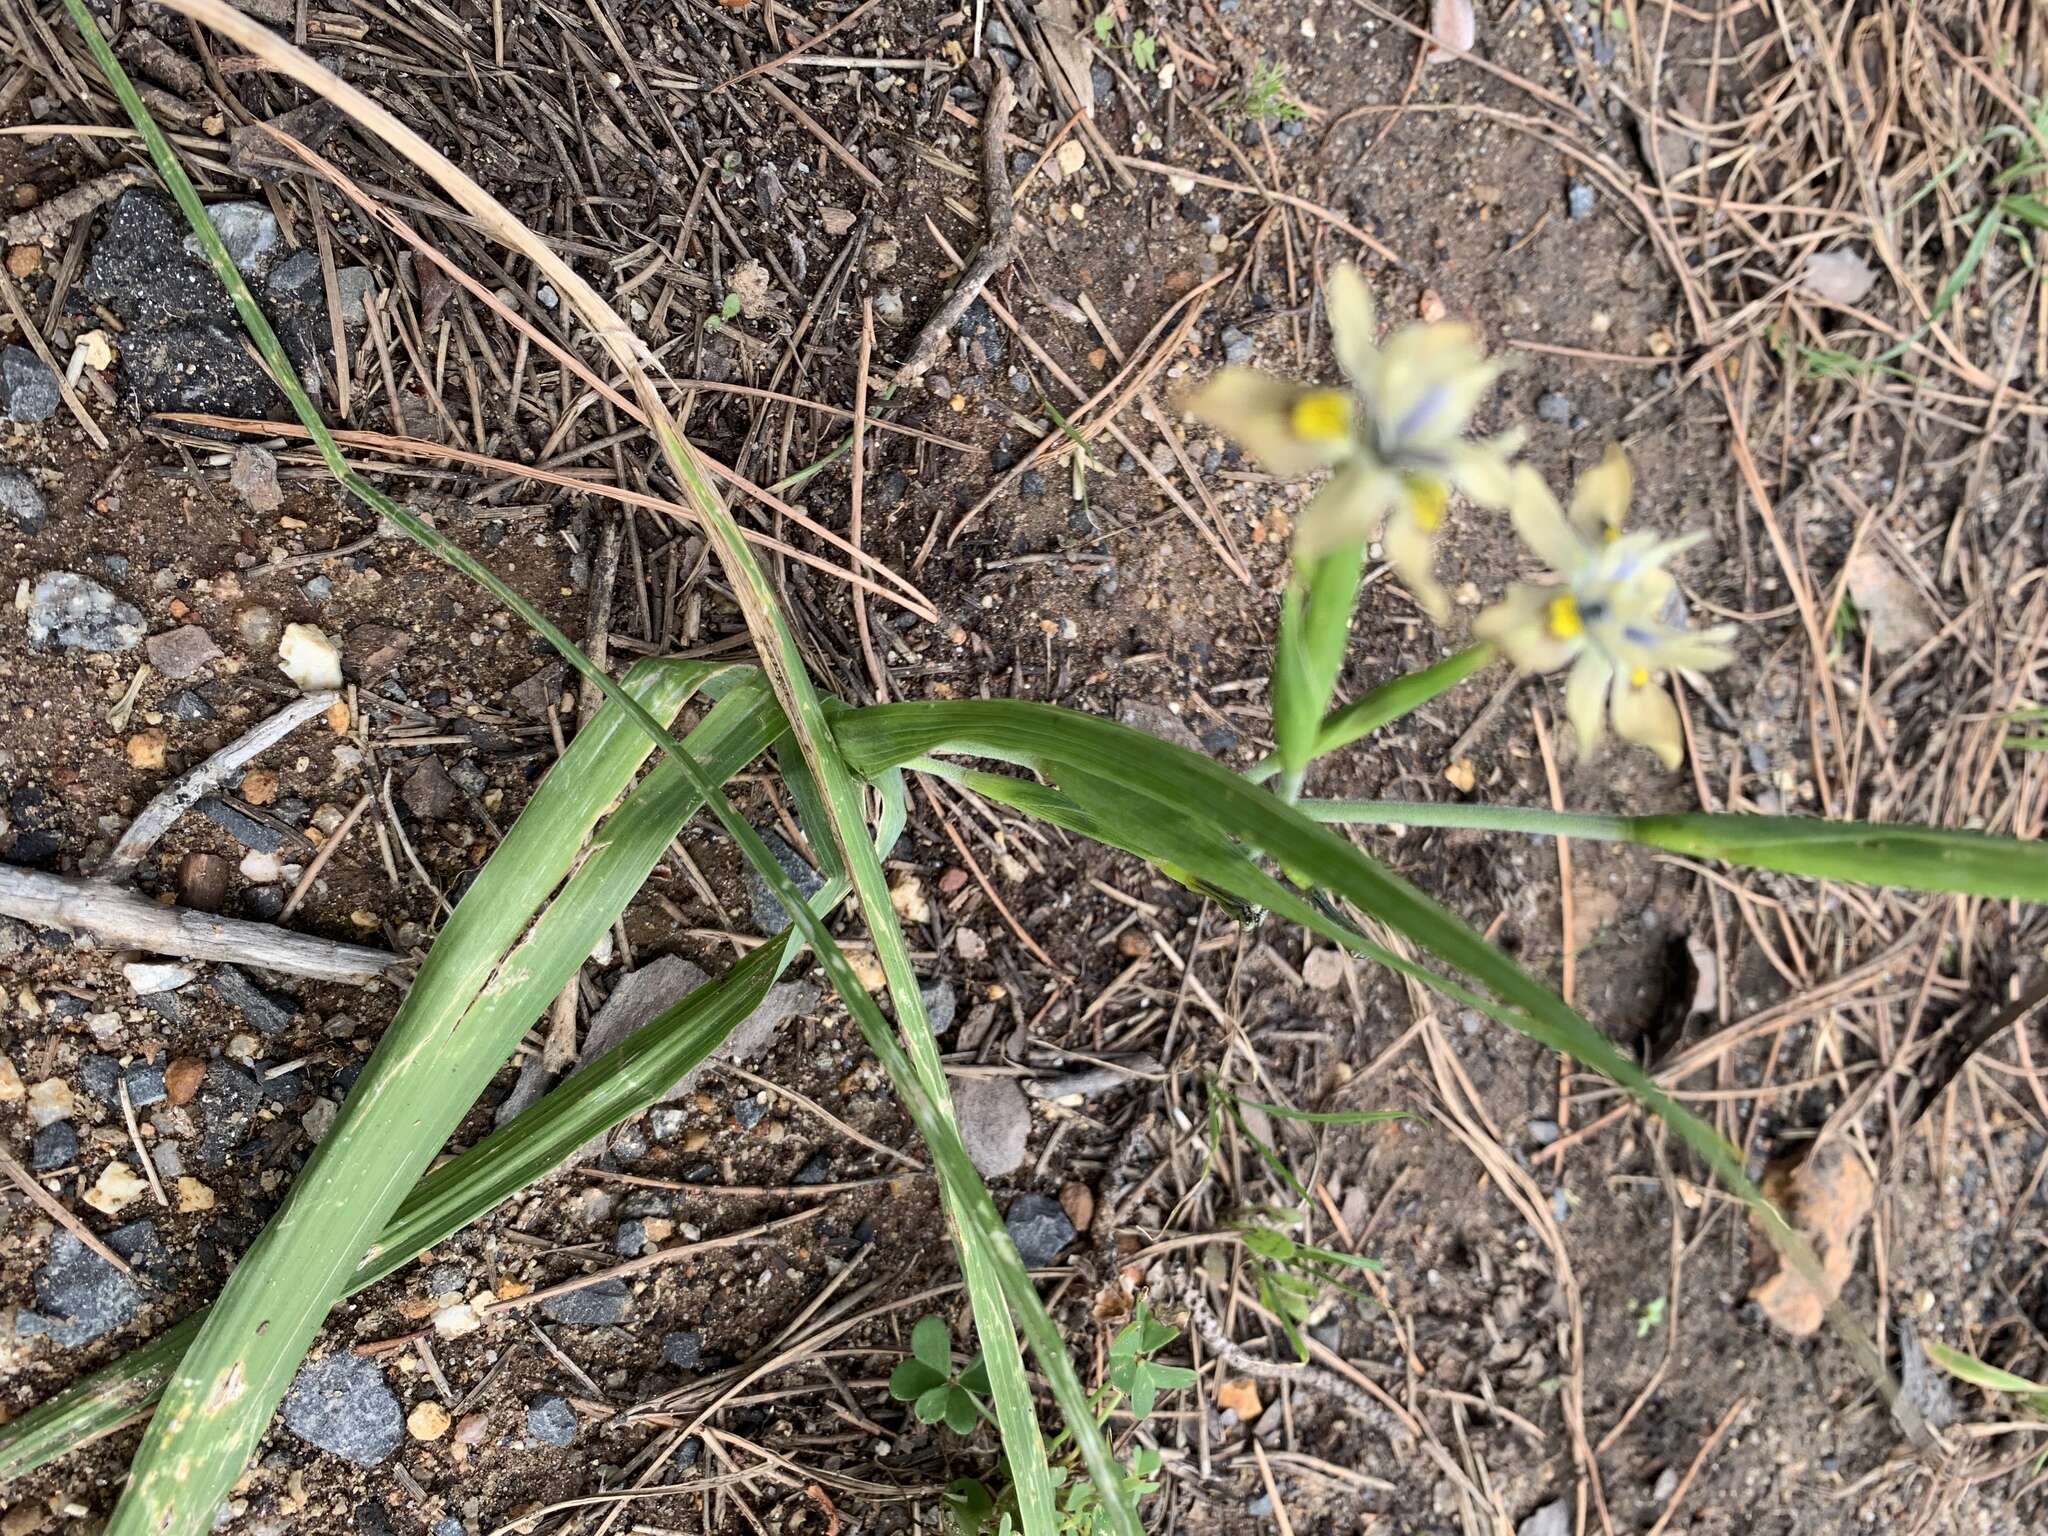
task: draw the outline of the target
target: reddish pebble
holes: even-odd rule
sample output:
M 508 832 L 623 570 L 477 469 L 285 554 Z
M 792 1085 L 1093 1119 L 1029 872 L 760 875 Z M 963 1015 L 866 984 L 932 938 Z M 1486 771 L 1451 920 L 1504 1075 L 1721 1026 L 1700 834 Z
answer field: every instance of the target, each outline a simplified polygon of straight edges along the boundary
M 205 1064 L 196 1058 L 182 1057 L 173 1060 L 165 1069 L 164 1084 L 166 1097 L 173 1106 L 182 1106 L 189 1103 L 196 1095 L 205 1075 Z
M 951 867 L 943 872 L 938 882 L 938 889 L 942 895 L 950 896 L 958 893 L 967 885 L 969 877 L 966 871 L 958 867 Z

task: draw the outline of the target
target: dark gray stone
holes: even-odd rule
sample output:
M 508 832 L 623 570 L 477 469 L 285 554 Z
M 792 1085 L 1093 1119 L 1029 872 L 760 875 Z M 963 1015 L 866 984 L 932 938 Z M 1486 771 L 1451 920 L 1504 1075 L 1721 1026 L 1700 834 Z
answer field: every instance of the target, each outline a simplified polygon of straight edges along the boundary
M 751 1130 L 768 1116 L 770 1105 L 748 1090 L 736 1097 L 733 1103 L 734 1120 L 742 1130 Z
M 61 396 L 56 376 L 32 350 L 19 346 L 8 346 L 0 351 L 0 394 L 4 394 L 8 419 L 18 423 L 29 424 L 48 420 L 61 406 Z
M 647 1250 L 650 1245 L 644 1222 L 638 1219 L 621 1222 L 615 1232 L 613 1247 L 616 1252 L 626 1257 L 638 1257 Z
M 68 1232 L 53 1234 L 48 1257 L 35 1276 L 37 1312 L 21 1311 L 16 1322 L 20 1334 L 47 1336 L 62 1348 L 75 1348 L 93 1341 L 134 1318 L 143 1303 L 140 1291 L 128 1278 Z M 150 1246 L 154 1237 L 153 1223 L 141 1219 L 107 1233 L 106 1244 L 124 1259 L 132 1260 Z
M 284 1400 L 283 1413 L 288 1429 L 320 1449 L 365 1466 L 378 1465 L 396 1450 L 403 1435 L 403 1416 L 398 1398 L 391 1390 L 383 1372 L 374 1362 L 346 1350 L 309 1361 L 299 1372 Z
M 434 1524 L 432 1536 L 468 1536 L 467 1528 L 460 1518 L 451 1515 L 444 1515 Z
M 919 989 L 933 1036 L 942 1036 L 952 1028 L 957 1016 L 957 992 L 949 979 L 943 978 Z
M 455 816 L 463 806 L 462 793 L 438 757 L 428 756 L 405 778 L 399 794 L 407 809 L 421 821 L 446 820 Z
M 577 1438 L 579 1425 L 574 1409 L 564 1397 L 553 1393 L 533 1399 L 526 1407 L 526 1421 L 529 1434 L 543 1443 L 560 1448 L 570 1447 Z
M 122 338 L 121 377 L 124 404 L 137 418 L 168 412 L 204 412 L 260 418 L 282 398 L 258 362 L 233 332 L 215 326 L 189 326 L 165 331 L 132 331 Z
M 1568 424 L 1573 414 L 1572 403 L 1567 395 L 1557 391 L 1549 391 L 1540 395 L 1536 403 L 1536 413 L 1541 420 L 1554 424 Z
M 467 1270 L 463 1265 L 452 1262 L 444 1262 L 436 1265 L 427 1275 L 427 1293 L 432 1296 L 459 1294 L 465 1290 L 467 1283 Z
M 789 926 L 789 918 L 782 905 L 764 879 L 749 864 L 745 876 L 751 912 L 756 931 L 763 936 L 772 936 Z M 783 837 L 771 830 L 764 830 L 761 836 L 774 860 L 807 899 L 823 886 L 823 879 Z
M 185 252 L 186 226 L 174 205 L 166 198 L 138 187 L 124 192 L 108 211 L 105 226 L 78 281 L 84 296 L 114 313 L 128 330 L 159 331 L 200 322 L 231 328 L 236 322 L 226 291 L 206 264 Z
M 220 964 L 209 982 L 215 995 L 238 1011 L 248 1023 L 265 1035 L 275 1034 L 289 1026 L 297 1011 L 296 1001 L 274 995 L 259 986 L 237 967 L 229 964 Z
M 50 1172 L 74 1165 L 77 1161 L 78 1141 L 75 1130 L 69 1121 L 56 1121 L 36 1131 L 32 1141 L 31 1158 L 33 1171 L 40 1173 Z
M 694 1468 L 701 1456 L 703 1447 L 700 1437 L 690 1435 L 677 1449 L 671 1461 L 672 1469 L 677 1472 L 686 1472 Z
M 203 1123 L 198 1152 L 201 1163 L 208 1169 L 218 1170 L 246 1136 L 263 1095 L 262 1085 L 255 1076 L 222 1059 L 209 1062 L 194 1102 Z
M 189 722 L 203 721 L 214 717 L 215 712 L 210 704 L 194 690 L 182 689 L 166 698 L 164 705 L 165 712 L 178 720 Z
M 573 1326 L 588 1327 L 616 1325 L 624 1321 L 631 1309 L 632 1296 L 624 1281 L 615 1278 L 606 1280 L 549 1298 L 541 1304 L 544 1315 L 554 1321 Z
M 792 1182 L 798 1185 L 810 1185 L 831 1182 L 832 1170 L 829 1154 L 821 1149 L 811 1157 L 794 1176 Z
M 83 1059 L 78 1070 L 78 1080 L 87 1094 L 107 1107 L 118 1107 L 119 1086 L 123 1073 L 121 1065 L 114 1057 L 101 1053 L 94 1053 Z
M 12 517 L 20 532 L 31 535 L 40 531 L 47 521 L 48 511 L 44 497 L 32 478 L 22 471 L 14 469 L 0 469 L 0 508 Z
M 276 853 L 284 847 L 287 838 L 281 830 L 242 811 L 217 797 L 207 796 L 197 802 L 196 809 L 245 848 L 264 853 Z
M 1077 1231 L 1057 1201 L 1039 1194 L 1031 1193 L 1020 1196 L 1012 1202 L 1006 1214 L 1005 1224 L 1024 1264 L 1031 1268 L 1046 1267 L 1076 1238 Z
M 703 1337 L 699 1330 L 684 1330 L 665 1334 L 662 1345 L 662 1357 L 665 1363 L 682 1370 L 697 1371 L 703 1367 Z
M 121 652 L 132 648 L 143 639 L 144 621 L 141 612 L 95 581 L 72 571 L 43 572 L 34 585 L 27 611 L 27 640 L 32 649 L 82 650 L 92 652 Z
M 1253 361 L 1256 351 L 1256 339 L 1235 327 L 1227 327 L 1220 336 L 1225 362 L 1236 365 L 1247 365 Z

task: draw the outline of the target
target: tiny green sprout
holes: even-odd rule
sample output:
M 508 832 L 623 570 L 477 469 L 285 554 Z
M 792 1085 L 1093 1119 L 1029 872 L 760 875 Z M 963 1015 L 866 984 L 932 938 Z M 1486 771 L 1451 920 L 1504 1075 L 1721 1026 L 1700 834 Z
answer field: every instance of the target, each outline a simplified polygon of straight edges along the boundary
M 1130 45 L 1130 55 L 1135 66 L 1142 71 L 1151 72 L 1157 68 L 1157 51 L 1158 39 L 1140 27 L 1133 34 Z
M 1093 25 L 1094 34 L 1098 43 L 1107 44 L 1114 30 L 1116 18 L 1113 9 L 1105 8 L 1094 18 Z
M 1636 1338 L 1642 1339 L 1647 1337 L 1664 1322 L 1667 1302 L 1664 1296 L 1658 1295 L 1639 1308 L 1636 1318 Z
M 724 296 L 717 314 L 707 317 L 705 324 L 705 329 L 715 331 L 721 329 L 739 315 L 742 307 L 741 299 L 737 293 L 729 292 Z
M 1286 93 L 1284 68 L 1276 62 L 1262 58 L 1255 62 L 1247 78 L 1242 97 L 1242 109 L 1248 118 L 1258 120 L 1292 121 L 1303 117 L 1303 108 Z
M 959 1372 L 953 1371 L 950 1332 L 943 1318 L 927 1314 L 912 1329 L 912 1354 L 891 1373 L 888 1385 L 892 1398 L 909 1403 L 918 1421 L 928 1424 L 943 1423 L 960 1435 L 971 1434 L 983 1412 L 982 1397 L 990 1390 L 985 1368 L 979 1354 Z

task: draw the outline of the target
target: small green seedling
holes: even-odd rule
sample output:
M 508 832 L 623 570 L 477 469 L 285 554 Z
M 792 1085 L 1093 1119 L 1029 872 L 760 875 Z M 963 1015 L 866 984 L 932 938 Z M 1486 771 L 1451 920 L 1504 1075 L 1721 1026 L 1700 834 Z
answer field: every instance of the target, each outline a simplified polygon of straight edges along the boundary
M 957 1434 L 970 1434 L 987 1411 L 983 1403 L 990 1384 L 979 1354 L 957 1373 L 953 1368 L 950 1331 L 942 1317 L 926 1315 L 912 1329 L 912 1356 L 899 1364 L 889 1377 L 889 1391 L 896 1400 L 910 1403 L 918 1421 L 928 1424 L 944 1423 Z
M 1108 44 L 1110 40 L 1116 24 L 1116 19 L 1113 9 L 1105 8 L 1094 19 L 1092 24 L 1095 37 L 1099 44 Z
M 1130 45 L 1130 55 L 1133 63 L 1140 71 L 1151 72 L 1157 69 L 1157 58 L 1158 38 L 1141 28 L 1134 31 Z
M 1276 62 L 1262 58 L 1255 62 L 1247 78 L 1242 97 L 1242 110 L 1247 118 L 1255 120 L 1293 121 L 1304 116 L 1303 108 L 1286 93 L 1284 68 Z
M 1667 1306 L 1666 1297 L 1659 1295 L 1638 1307 L 1631 1299 L 1631 1310 L 1635 1312 L 1635 1326 L 1636 1336 L 1639 1340 L 1646 1338 L 1664 1323 Z
M 739 316 L 742 306 L 742 301 L 737 293 L 729 292 L 724 296 L 717 314 L 707 317 L 705 324 L 706 329 L 712 331 L 719 330 Z
M 1161 1392 L 1185 1389 L 1195 1384 L 1196 1374 L 1189 1368 L 1161 1364 L 1151 1357 L 1179 1336 L 1180 1330 L 1155 1318 L 1144 1298 L 1139 1298 L 1133 1320 L 1118 1333 L 1109 1350 L 1109 1381 L 1129 1398 L 1132 1413 L 1140 1421 L 1150 1416 Z

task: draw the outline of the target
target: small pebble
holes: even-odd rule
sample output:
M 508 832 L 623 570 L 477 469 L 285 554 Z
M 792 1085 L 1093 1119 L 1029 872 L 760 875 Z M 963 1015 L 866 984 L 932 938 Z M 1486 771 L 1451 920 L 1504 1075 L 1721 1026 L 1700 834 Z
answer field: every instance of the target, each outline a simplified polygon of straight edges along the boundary
M 703 1340 L 701 1332 L 694 1329 L 667 1333 L 662 1342 L 662 1357 L 665 1363 L 682 1370 L 695 1371 L 703 1367 Z
M 158 730 L 146 730 L 130 736 L 125 743 L 125 753 L 130 766 L 141 771 L 157 771 L 163 769 L 166 761 L 167 741 L 164 733 Z
M 572 1326 L 590 1327 L 615 1325 L 624 1321 L 631 1309 L 632 1297 L 625 1283 L 618 1279 L 607 1279 L 548 1299 L 541 1303 L 542 1313 L 554 1321 Z
M 1256 351 L 1256 339 L 1233 326 L 1222 331 L 1220 339 L 1225 362 L 1235 365 L 1248 365 L 1253 361 Z
M 445 1435 L 452 1426 L 452 1419 L 447 1409 L 437 1401 L 428 1398 L 417 1404 L 406 1417 L 406 1429 L 413 1439 L 430 1443 Z
M 47 519 L 47 505 L 37 485 L 27 474 L 15 469 L 0 469 L 0 509 L 9 514 L 22 534 L 31 535 L 40 531 Z
M 1541 420 L 1549 423 L 1563 425 L 1569 423 L 1573 414 L 1572 403 L 1567 395 L 1556 391 L 1549 391 L 1540 395 L 1536 403 L 1536 413 Z
M 78 1153 L 78 1142 L 75 1130 L 68 1121 L 56 1121 L 35 1132 L 31 1145 L 31 1166 L 36 1173 L 47 1173 L 76 1164 Z
M 579 1426 L 573 1407 L 560 1395 L 550 1394 L 532 1400 L 526 1406 L 526 1421 L 529 1433 L 542 1443 L 566 1449 L 575 1442 Z
M 131 988 L 138 996 L 173 991 L 190 983 L 196 974 L 190 967 L 172 963 L 131 962 L 123 965 L 122 971 Z
M 1567 203 L 1569 217 L 1575 220 L 1588 218 L 1594 213 L 1596 205 L 1596 195 L 1592 185 L 1583 182 L 1573 181 L 1568 186 Z
M 145 625 L 140 609 L 115 597 L 105 586 L 74 572 L 50 571 L 37 578 L 27 605 L 27 641 L 33 650 L 57 649 L 104 653 L 127 651 L 142 641 Z
M 220 657 L 221 653 L 208 631 L 197 625 L 188 624 L 150 637 L 145 642 L 145 650 L 152 666 L 168 679 L 181 680 L 191 677 Z
M 279 641 L 277 655 L 280 668 L 290 680 L 304 692 L 309 693 L 339 689 L 342 685 L 341 656 L 333 641 L 317 626 L 295 623 L 286 627 Z
M 1005 1215 L 1005 1225 L 1025 1265 L 1030 1268 L 1046 1267 L 1077 1237 L 1076 1229 L 1058 1202 L 1043 1195 L 1028 1193 L 1014 1199 Z

